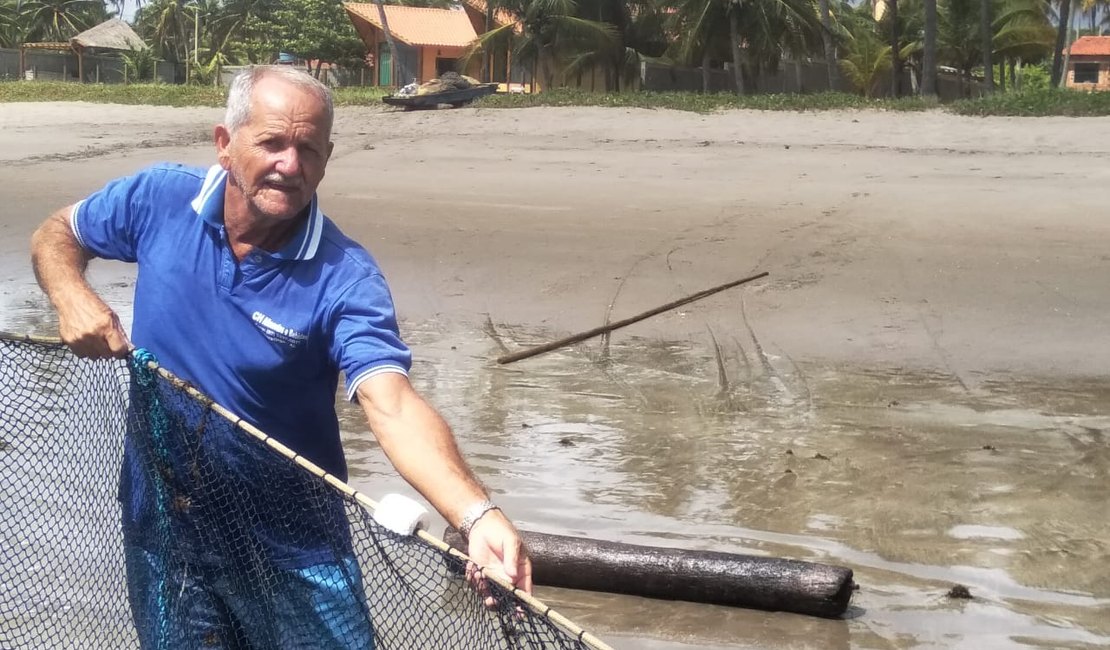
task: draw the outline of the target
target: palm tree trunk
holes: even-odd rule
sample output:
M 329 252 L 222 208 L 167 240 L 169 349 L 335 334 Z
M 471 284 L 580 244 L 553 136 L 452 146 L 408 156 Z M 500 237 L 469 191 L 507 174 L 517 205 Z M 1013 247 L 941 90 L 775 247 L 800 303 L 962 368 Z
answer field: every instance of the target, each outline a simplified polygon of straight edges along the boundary
M 739 2 L 734 0 L 730 3 L 729 18 L 730 42 L 735 80 L 736 94 L 742 96 L 745 92 L 741 62 L 739 27 L 739 18 L 738 14 Z
M 1068 37 L 1071 0 L 1060 0 L 1059 22 L 1053 60 L 1051 83 L 1052 88 L 1059 87 L 1063 77 L 1064 61 L 1064 50 Z
M 489 83 L 493 81 L 494 48 L 491 48 L 483 54 L 483 64 L 481 77 L 484 82 Z M 482 33 L 487 33 L 492 29 L 493 21 L 493 0 L 486 0 L 485 31 Z
M 543 76 L 544 85 L 542 89 L 544 92 L 554 90 L 554 73 L 550 55 L 548 50 L 548 46 L 541 46 L 539 52 L 539 62 Z
M 897 0 L 888 0 L 888 6 L 890 14 L 891 28 L 891 94 L 893 98 L 897 98 L 901 96 L 901 80 L 902 64 L 900 56 L 900 42 L 898 10 L 898 5 Z
M 820 14 L 822 26 L 822 37 L 823 51 L 826 63 L 828 84 L 830 91 L 836 91 L 837 71 L 835 52 L 832 40 L 831 17 L 829 0 L 819 0 Z
M 1004 57 L 999 64 L 998 89 L 1004 93 L 1006 90 L 1006 61 Z
M 1073 22 L 1075 22 L 1075 11 L 1076 7 L 1072 7 L 1068 22 L 1068 29 L 1066 35 L 1063 60 L 1062 83 L 1066 87 L 1067 74 L 1070 67 L 1070 49 L 1073 42 L 1071 24 Z M 1078 27 L 1075 31 L 1075 36 L 1078 37 Z
M 390 29 L 388 23 L 382 0 L 375 0 L 378 8 L 379 18 L 382 24 L 384 33 L 390 50 L 390 54 L 391 64 L 394 69 L 400 71 L 400 80 L 394 77 L 391 70 L 390 78 L 394 85 L 404 86 L 406 82 L 405 70 L 401 61 Z
M 710 91 L 710 70 L 709 72 L 710 54 L 709 49 L 705 48 L 702 55 L 702 61 L 701 63 L 703 94 L 708 94 Z
M 980 30 L 982 57 L 984 72 L 983 94 L 989 94 L 993 92 L 993 65 L 992 61 L 993 47 L 993 35 L 990 0 L 980 0 Z
M 929 97 L 937 97 L 937 39 L 938 33 L 937 10 L 937 0 L 925 0 L 924 6 L 925 12 L 924 39 L 922 71 L 922 95 Z

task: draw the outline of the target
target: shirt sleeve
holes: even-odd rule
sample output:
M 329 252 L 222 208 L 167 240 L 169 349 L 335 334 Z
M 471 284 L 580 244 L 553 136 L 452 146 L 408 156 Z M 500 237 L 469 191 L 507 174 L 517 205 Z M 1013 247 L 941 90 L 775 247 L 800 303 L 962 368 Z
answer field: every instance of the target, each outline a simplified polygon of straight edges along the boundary
M 138 257 L 138 245 L 142 232 L 146 228 L 150 213 L 148 197 L 151 191 L 151 172 L 145 171 L 134 175 L 114 180 L 76 205 L 70 217 L 70 226 L 81 246 L 98 257 L 135 263 Z
M 400 336 L 391 295 L 383 277 L 379 274 L 372 274 L 356 282 L 333 304 L 331 318 L 333 330 L 331 355 L 345 375 L 348 400 L 356 401 L 358 387 L 364 381 L 378 374 L 393 372 L 407 375 L 411 365 L 411 352 Z

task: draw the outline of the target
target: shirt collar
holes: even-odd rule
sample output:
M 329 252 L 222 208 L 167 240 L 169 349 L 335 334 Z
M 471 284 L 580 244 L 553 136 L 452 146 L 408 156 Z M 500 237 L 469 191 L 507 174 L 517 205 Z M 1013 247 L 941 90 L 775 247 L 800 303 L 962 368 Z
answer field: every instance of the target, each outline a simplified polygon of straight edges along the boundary
M 318 198 L 314 193 L 308 209 L 308 215 L 290 241 L 280 250 L 270 256 L 282 259 L 305 260 L 312 259 L 317 252 L 322 235 L 324 218 L 319 209 Z M 223 228 L 223 206 L 224 192 L 227 181 L 227 171 L 219 165 L 213 165 L 208 170 L 200 191 L 191 203 L 193 210 L 207 223 L 217 228 Z

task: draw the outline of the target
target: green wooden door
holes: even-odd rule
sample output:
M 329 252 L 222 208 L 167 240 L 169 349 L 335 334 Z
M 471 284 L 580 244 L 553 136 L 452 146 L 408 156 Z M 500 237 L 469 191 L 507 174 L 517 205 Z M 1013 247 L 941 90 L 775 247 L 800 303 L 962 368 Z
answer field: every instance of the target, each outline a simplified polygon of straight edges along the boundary
M 379 43 L 378 54 L 378 86 L 392 86 L 392 58 L 390 49 L 387 42 Z

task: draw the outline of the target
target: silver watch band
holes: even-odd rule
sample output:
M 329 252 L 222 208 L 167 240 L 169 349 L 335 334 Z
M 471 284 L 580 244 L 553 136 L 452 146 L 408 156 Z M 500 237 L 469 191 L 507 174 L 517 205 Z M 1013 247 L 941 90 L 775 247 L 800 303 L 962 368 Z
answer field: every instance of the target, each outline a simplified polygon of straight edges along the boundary
M 459 525 L 458 530 L 464 538 L 468 538 L 471 530 L 476 523 L 487 513 L 492 510 L 499 510 L 501 509 L 490 500 L 484 500 L 469 507 L 464 513 Z

